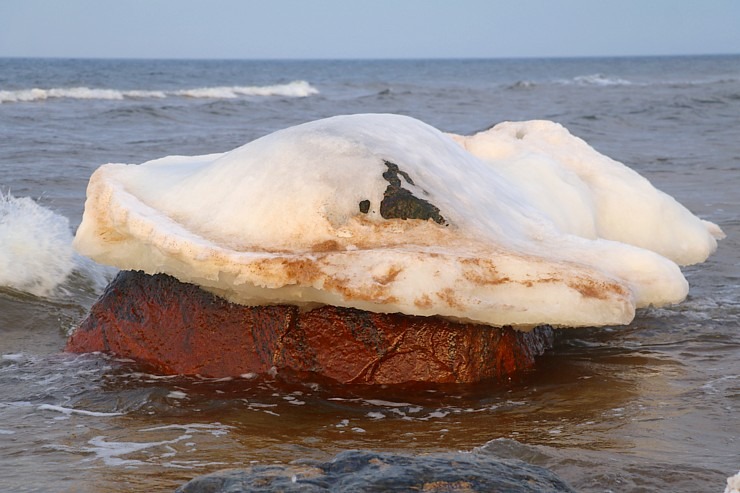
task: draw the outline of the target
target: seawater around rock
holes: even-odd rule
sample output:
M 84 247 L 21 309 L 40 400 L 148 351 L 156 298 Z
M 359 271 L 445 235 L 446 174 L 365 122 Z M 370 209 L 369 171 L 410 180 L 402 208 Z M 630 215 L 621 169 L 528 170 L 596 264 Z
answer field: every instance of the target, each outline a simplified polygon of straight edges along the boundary
M 453 322 L 443 318 L 374 313 L 355 309 L 323 306 L 304 312 L 291 305 L 245 306 L 231 303 L 192 285 L 163 274 L 151 276 L 137 271 L 122 271 L 111 283 L 79 327 L 69 338 L 67 352 L 101 351 L 136 360 L 161 373 L 213 377 L 228 377 L 284 371 L 317 375 L 345 384 L 468 383 L 483 381 L 505 381 L 516 373 L 533 368 L 536 358 L 553 345 L 553 329 L 545 326 L 526 332 L 503 328 Z
M 483 449 L 469 453 L 455 453 L 420 455 L 419 456 L 354 450 L 340 453 L 332 460 L 327 462 L 307 461 L 295 461 L 288 465 L 264 465 L 242 470 L 225 470 L 195 478 L 176 490 L 177 493 L 230 493 L 275 491 L 292 492 L 390 492 L 395 491 L 452 492 L 469 493 L 478 492 L 539 493 L 572 492 L 570 487 L 553 473 L 543 468 L 520 461 L 496 458 L 488 454 Z

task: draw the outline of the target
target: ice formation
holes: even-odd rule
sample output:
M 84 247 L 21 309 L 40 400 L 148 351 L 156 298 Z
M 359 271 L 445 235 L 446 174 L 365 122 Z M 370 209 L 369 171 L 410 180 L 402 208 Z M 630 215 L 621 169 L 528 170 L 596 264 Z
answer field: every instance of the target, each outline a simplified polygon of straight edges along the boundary
M 449 135 L 410 117 L 374 114 L 339 116 L 300 125 L 270 134 L 227 153 L 193 157 L 172 156 L 138 165 L 108 164 L 99 168 L 90 179 L 83 220 L 75 239 L 76 249 L 97 261 L 121 268 L 167 273 L 241 304 L 328 304 L 384 312 L 442 316 L 496 326 L 513 325 L 524 330 L 535 325 L 588 326 L 630 323 L 636 307 L 677 303 L 687 295 L 688 286 L 677 264 L 699 263 L 714 251 L 721 229 L 700 219 L 632 170 L 600 154 L 558 124 L 544 121 L 504 123 L 471 137 Z

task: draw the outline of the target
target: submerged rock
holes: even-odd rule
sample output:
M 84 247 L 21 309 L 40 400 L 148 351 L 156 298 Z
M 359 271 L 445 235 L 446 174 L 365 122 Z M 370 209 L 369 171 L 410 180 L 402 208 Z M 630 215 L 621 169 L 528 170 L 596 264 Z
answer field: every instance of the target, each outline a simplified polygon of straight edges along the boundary
M 466 493 L 481 492 L 536 493 L 573 492 L 571 488 L 553 473 L 546 469 L 516 460 L 498 459 L 479 452 L 465 453 L 420 455 L 416 456 L 364 451 L 347 451 L 339 454 L 330 462 L 297 461 L 289 465 L 274 465 L 256 466 L 242 470 L 225 470 L 198 477 L 177 489 L 177 493 L 230 493 L 275 491 L 294 492 L 366 492 L 416 491 L 444 493 L 453 492 Z
M 412 382 L 439 383 L 469 383 L 487 380 L 503 381 L 516 372 L 532 368 L 536 357 L 553 345 L 553 329 L 545 326 L 526 332 L 466 323 L 457 323 L 443 318 L 374 313 L 356 309 L 324 306 L 308 310 L 289 305 L 244 306 L 228 302 L 191 284 L 183 283 L 168 275 L 150 275 L 134 271 L 123 271 L 115 278 L 68 341 L 67 350 L 73 352 L 101 351 L 136 360 L 161 373 L 216 377 L 237 376 L 249 373 L 263 374 L 277 370 L 318 375 L 343 383 L 366 384 L 394 384 Z

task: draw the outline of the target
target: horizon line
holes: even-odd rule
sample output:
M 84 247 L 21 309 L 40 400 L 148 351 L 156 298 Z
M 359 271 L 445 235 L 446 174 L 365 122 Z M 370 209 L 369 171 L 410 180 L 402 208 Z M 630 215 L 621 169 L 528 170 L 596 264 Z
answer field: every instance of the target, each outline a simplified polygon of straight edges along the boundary
M 131 61 L 237 61 L 296 62 L 302 61 L 311 62 L 324 61 L 328 62 L 335 61 L 441 61 L 464 60 L 474 61 L 493 60 L 536 60 L 569 59 L 601 59 L 624 58 L 666 58 L 689 57 L 710 57 L 739 56 L 740 52 L 720 52 L 714 53 L 649 54 L 589 55 L 549 55 L 513 56 L 496 56 L 484 57 L 480 56 L 400 57 L 310 57 L 205 57 L 176 57 L 101 56 L 15 55 L 0 55 L 0 59 L 27 59 L 50 60 L 108 60 Z

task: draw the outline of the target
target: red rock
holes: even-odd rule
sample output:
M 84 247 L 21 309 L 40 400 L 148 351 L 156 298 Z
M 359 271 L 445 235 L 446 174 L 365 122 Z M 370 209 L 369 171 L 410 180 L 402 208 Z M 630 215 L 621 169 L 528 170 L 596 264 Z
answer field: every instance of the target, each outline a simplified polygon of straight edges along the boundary
M 511 329 L 453 322 L 442 318 L 373 313 L 355 309 L 326 306 L 306 311 L 287 305 L 249 307 L 230 303 L 198 288 L 162 274 L 152 276 L 137 272 L 121 272 L 92 307 L 87 317 L 69 338 L 66 350 L 74 353 L 100 351 L 136 360 L 161 373 L 220 377 L 268 373 L 271 369 L 317 374 L 342 383 L 375 384 L 392 384 L 410 382 L 443 383 L 470 383 L 486 380 L 502 380 L 521 370 L 533 368 L 536 357 L 553 345 L 553 329 L 544 326 L 527 333 Z

